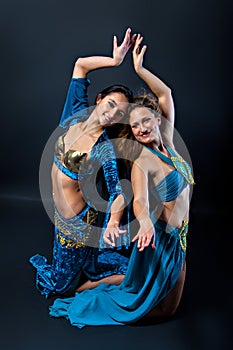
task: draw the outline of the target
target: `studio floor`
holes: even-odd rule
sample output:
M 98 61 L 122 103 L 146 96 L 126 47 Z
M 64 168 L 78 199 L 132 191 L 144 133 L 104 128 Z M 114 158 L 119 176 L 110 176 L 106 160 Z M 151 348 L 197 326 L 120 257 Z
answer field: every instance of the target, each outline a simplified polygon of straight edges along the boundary
M 232 302 L 230 284 L 230 271 L 225 257 L 228 249 L 226 244 L 224 252 L 218 243 L 218 238 L 216 234 L 210 236 L 207 231 L 217 232 L 215 226 L 209 227 L 210 220 L 194 210 L 191 216 L 189 235 L 189 245 L 187 255 L 187 276 L 182 300 L 178 312 L 173 319 L 160 324 L 152 323 L 143 323 L 127 326 L 111 326 L 87 327 L 81 330 L 70 325 L 66 319 L 53 319 L 48 316 L 48 308 L 51 302 L 44 299 L 37 291 L 34 284 L 35 280 L 35 271 L 28 262 L 29 257 L 37 252 L 46 256 L 50 259 L 52 247 L 52 224 L 49 220 L 40 200 L 36 198 L 18 196 L 3 195 L 1 199 L 1 286 L 2 301 L 1 310 L 1 349 L 18 350 L 57 349 L 89 349 L 93 348 L 98 349 L 141 349 L 146 348 L 165 349 L 230 349 L 231 332 L 230 327 L 230 317 L 232 313 Z

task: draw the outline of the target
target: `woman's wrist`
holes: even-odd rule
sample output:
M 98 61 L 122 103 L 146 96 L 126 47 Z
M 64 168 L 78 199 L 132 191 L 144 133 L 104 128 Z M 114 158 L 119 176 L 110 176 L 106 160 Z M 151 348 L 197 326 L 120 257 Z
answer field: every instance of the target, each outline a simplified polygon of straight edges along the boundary
M 143 73 L 145 70 L 146 69 L 142 66 L 138 66 L 140 67 L 135 67 L 135 71 L 141 78 L 143 74 Z
M 152 222 L 149 216 L 141 218 L 137 221 L 139 221 L 140 228 L 141 227 L 147 226 L 147 228 L 149 224 L 149 226 L 153 226 Z
M 112 60 L 113 66 L 119 66 L 122 62 L 124 60 L 119 57 L 112 57 Z
M 110 219 L 107 225 L 107 228 L 112 228 L 115 227 L 113 228 L 119 227 L 119 221 L 114 220 L 110 221 L 112 220 Z

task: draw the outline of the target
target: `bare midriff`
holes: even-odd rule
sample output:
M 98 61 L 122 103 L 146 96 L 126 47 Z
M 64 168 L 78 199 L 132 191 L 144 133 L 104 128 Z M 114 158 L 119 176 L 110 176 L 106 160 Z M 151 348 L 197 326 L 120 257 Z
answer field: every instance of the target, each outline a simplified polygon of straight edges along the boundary
M 74 180 L 70 178 L 59 170 L 55 164 L 53 164 L 51 173 L 53 192 L 53 199 L 56 207 L 58 211 L 61 215 L 67 219 L 74 217 L 82 211 L 86 205 L 86 203 L 80 190 L 79 184 L 79 180 Z
M 189 208 L 189 204 L 190 200 L 189 196 L 190 192 L 190 188 L 186 187 L 175 200 L 168 202 L 162 202 L 160 206 L 156 207 L 154 211 L 155 217 L 159 219 L 164 221 L 170 225 L 174 227 L 178 227 L 178 228 L 182 227 L 183 222 L 184 220 L 188 220 Z

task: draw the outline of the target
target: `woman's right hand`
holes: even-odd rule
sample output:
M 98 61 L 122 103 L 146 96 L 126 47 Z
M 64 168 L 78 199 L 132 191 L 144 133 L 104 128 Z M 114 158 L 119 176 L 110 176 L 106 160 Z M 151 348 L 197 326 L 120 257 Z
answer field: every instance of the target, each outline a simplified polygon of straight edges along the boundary
M 140 48 L 141 42 L 142 44 L 143 37 L 139 34 L 137 34 L 137 35 L 132 53 L 133 55 L 133 60 L 134 68 L 137 73 L 139 72 L 143 65 L 143 59 L 145 52 L 147 48 L 146 44 L 145 46 L 144 44 L 142 48 Z
M 140 223 L 140 227 L 138 232 L 136 236 L 132 239 L 132 242 L 134 242 L 137 240 L 138 240 L 137 247 L 141 253 L 144 249 L 144 248 L 148 247 L 151 242 L 151 248 L 155 249 L 155 230 L 153 224 L 149 218 L 148 219 Z

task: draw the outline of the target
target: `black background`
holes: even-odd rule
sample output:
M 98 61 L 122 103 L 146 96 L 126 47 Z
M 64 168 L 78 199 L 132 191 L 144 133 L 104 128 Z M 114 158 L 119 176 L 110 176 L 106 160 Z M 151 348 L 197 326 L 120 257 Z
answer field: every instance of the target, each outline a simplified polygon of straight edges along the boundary
M 232 4 L 230 0 L 217 1 L 205 0 L 124 1 L 24 0 L 2 0 L 0 7 L 1 63 L 0 67 L 1 85 L 1 182 L 1 261 L 1 349 L 64 349 L 85 348 L 140 349 L 144 348 L 169 349 L 230 349 L 230 325 L 233 307 L 231 286 L 232 266 L 231 260 L 232 238 L 230 203 L 231 158 L 230 154 L 232 122 L 232 39 L 231 34 Z M 97 55 L 112 55 L 112 38 L 115 33 L 121 41 L 124 32 L 129 25 L 134 33 L 141 32 L 148 47 L 144 64 L 159 76 L 172 88 L 176 111 L 176 127 L 186 144 L 192 159 L 196 183 L 193 194 L 190 217 L 187 278 L 183 298 L 175 320 L 158 325 L 114 327 L 89 327 L 80 331 L 63 319 L 49 319 L 48 314 L 49 302 L 45 301 L 34 288 L 34 269 L 28 263 L 28 257 L 38 252 L 50 258 L 52 243 L 52 224 L 46 214 L 40 199 L 38 177 L 41 154 L 50 135 L 56 127 L 61 113 L 75 60 L 78 56 Z M 90 105 L 96 93 L 104 87 L 119 81 L 135 91 L 143 84 L 134 72 L 130 53 L 120 67 L 92 72 L 89 76 L 92 82 L 90 89 Z

